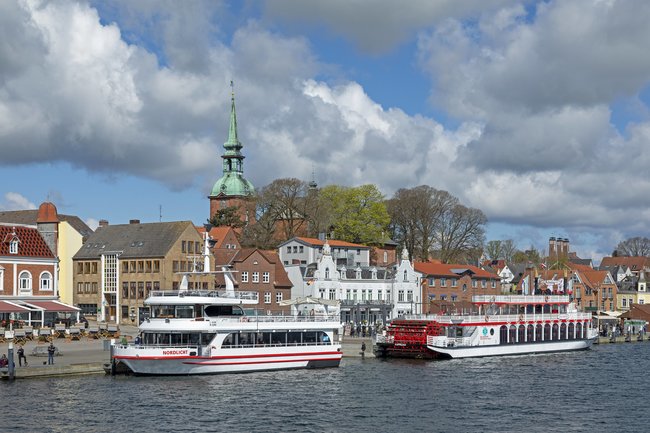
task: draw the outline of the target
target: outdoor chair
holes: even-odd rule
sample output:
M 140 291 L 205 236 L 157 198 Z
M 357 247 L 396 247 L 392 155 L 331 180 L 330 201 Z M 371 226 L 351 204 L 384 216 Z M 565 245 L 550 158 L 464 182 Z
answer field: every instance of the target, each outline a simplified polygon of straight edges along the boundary
M 61 323 L 56 323 L 54 329 L 54 338 L 64 338 L 66 333 L 66 329 L 65 324 Z
M 116 338 L 120 336 L 120 333 L 119 328 L 117 325 L 109 324 L 107 326 L 107 337 L 112 338 Z
M 100 338 L 100 331 L 98 326 L 92 325 L 87 328 L 86 335 L 87 339 L 96 339 Z
M 68 337 L 69 341 L 76 341 L 80 340 L 81 336 L 81 332 L 80 328 L 76 327 L 72 327 L 69 329 L 69 333 Z
M 38 334 L 38 341 L 39 343 L 46 342 L 51 342 L 53 338 L 52 331 L 52 329 L 48 327 L 44 327 L 39 329 Z
M 26 336 L 24 329 L 17 329 L 15 330 L 14 331 L 13 340 L 14 344 L 19 345 L 24 345 L 27 339 Z
M 31 340 L 33 340 L 34 336 L 33 327 L 31 326 L 24 326 L 23 329 L 24 330 L 26 339 Z

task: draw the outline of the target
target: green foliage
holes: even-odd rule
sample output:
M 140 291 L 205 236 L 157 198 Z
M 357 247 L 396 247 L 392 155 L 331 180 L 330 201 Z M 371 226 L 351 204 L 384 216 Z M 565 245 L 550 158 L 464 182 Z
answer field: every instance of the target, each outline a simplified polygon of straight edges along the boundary
M 207 221 L 214 226 L 227 226 L 235 228 L 243 227 L 244 223 L 241 218 L 240 214 L 240 210 L 238 206 L 229 206 L 218 210 L 218 211 Z
M 344 187 L 336 185 L 325 186 L 320 192 L 321 209 L 328 209 L 330 227 L 334 230 L 334 238 L 351 242 L 372 245 L 381 243 L 384 239 L 387 227 L 390 222 L 390 218 L 387 211 L 383 196 L 376 186 L 368 184 L 357 187 Z

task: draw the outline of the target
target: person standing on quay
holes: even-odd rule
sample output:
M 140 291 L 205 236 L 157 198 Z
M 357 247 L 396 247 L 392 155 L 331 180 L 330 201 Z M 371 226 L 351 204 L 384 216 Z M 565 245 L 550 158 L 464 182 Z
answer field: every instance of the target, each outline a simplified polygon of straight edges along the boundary
M 52 342 L 49 346 L 48 349 L 48 365 L 53 365 L 54 363 L 54 356 L 56 348 L 55 347 Z

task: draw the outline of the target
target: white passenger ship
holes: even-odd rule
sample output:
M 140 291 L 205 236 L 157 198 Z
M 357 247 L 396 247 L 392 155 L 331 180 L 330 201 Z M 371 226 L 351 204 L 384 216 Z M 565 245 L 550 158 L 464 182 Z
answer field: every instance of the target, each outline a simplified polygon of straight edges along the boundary
M 503 296 L 474 296 L 471 301 L 478 306 L 479 315 L 438 315 L 433 320 L 437 326 L 437 335 L 427 335 L 426 344 L 427 349 L 442 357 L 460 358 L 570 351 L 588 349 L 598 336 L 597 330 L 592 327 L 592 313 L 579 312 L 568 296 L 562 295 L 505 295 Z
M 113 344 L 110 369 L 113 373 L 124 366 L 133 373 L 139 375 L 180 375 L 228 373 L 303 368 L 337 367 L 342 357 L 340 338 L 342 331 L 338 311 L 329 314 L 322 309 L 313 314 L 298 314 L 298 310 L 293 306 L 293 314 L 286 316 L 264 315 L 247 315 L 243 308 L 259 304 L 257 292 L 235 291 L 229 272 L 225 272 L 226 291 L 185 290 L 173 291 L 153 291 L 144 304 L 150 308 L 150 316 L 140 326 L 140 334 L 137 342 L 132 344 Z

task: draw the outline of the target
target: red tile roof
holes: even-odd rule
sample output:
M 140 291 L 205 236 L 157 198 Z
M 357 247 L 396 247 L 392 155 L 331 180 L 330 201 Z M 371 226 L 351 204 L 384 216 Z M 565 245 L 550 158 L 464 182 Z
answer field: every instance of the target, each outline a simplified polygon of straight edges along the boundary
M 0 244 L 0 256 L 34 257 L 45 258 L 54 258 L 55 256 L 43 239 L 37 229 L 23 226 L 12 226 L 0 225 L 0 240 L 3 240 Z M 19 242 L 17 254 L 10 254 L 10 243 L 14 237 L 14 233 Z
M 425 275 L 442 276 L 450 276 L 452 277 L 457 276 L 464 270 L 470 270 L 476 277 L 483 278 L 499 278 L 499 276 L 477 267 L 476 266 L 459 264 L 444 264 L 437 261 L 431 261 L 427 262 L 413 262 L 414 270 Z

